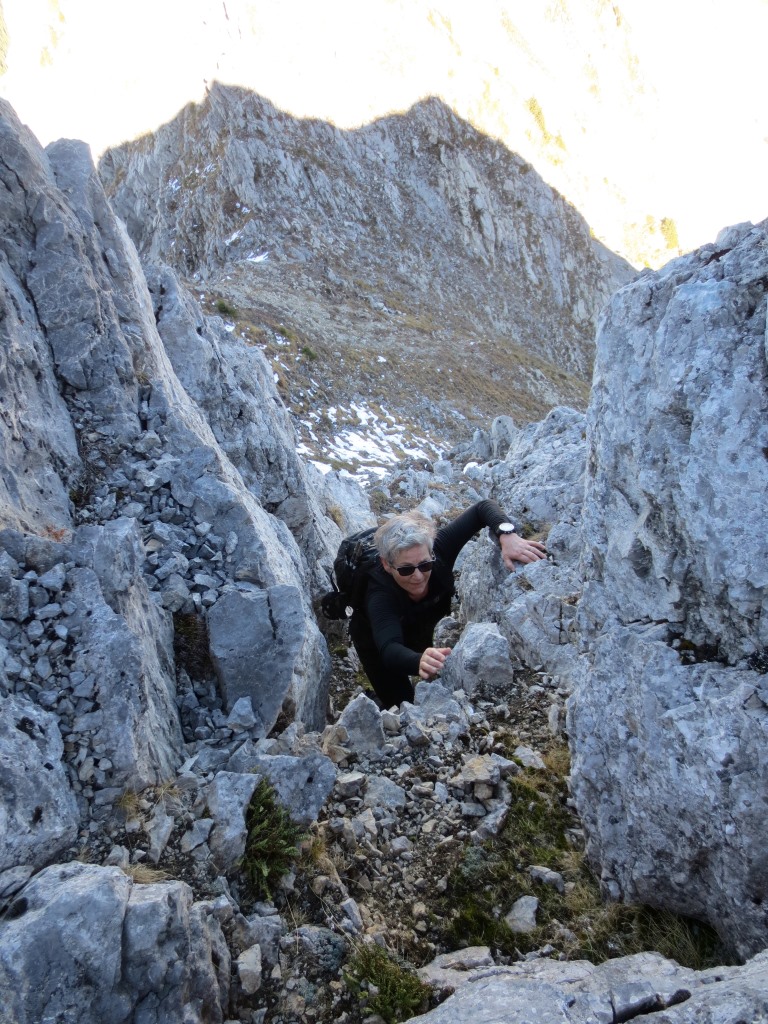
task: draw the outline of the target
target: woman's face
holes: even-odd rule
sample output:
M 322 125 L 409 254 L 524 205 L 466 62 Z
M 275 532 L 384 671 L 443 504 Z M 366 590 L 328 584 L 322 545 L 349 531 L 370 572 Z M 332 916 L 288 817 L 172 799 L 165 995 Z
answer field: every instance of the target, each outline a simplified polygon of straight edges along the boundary
M 382 564 L 385 570 L 391 574 L 395 582 L 414 600 L 419 600 L 426 596 L 430 577 L 429 570 L 425 573 L 418 569 L 413 574 L 406 576 L 402 576 L 396 571 L 397 567 L 414 566 L 432 559 L 433 555 L 425 544 L 419 544 L 400 551 L 391 564 L 382 559 Z

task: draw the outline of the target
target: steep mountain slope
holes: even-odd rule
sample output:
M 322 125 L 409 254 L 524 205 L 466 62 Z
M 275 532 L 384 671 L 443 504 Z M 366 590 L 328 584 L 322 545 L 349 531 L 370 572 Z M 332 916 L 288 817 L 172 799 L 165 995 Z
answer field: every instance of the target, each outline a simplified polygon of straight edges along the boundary
M 189 107 L 157 133 L 107 153 L 99 166 L 105 188 L 145 261 L 165 260 L 200 289 L 200 297 L 230 316 L 231 330 L 270 353 L 286 400 L 304 427 L 304 441 L 322 440 L 325 410 L 367 401 L 438 444 L 455 441 L 502 411 L 528 422 L 559 403 L 585 407 L 597 314 L 611 293 L 635 271 L 593 240 L 584 220 L 521 159 L 458 118 L 437 99 L 355 131 L 343 132 L 321 121 L 298 121 L 246 91 L 215 86 L 202 105 Z

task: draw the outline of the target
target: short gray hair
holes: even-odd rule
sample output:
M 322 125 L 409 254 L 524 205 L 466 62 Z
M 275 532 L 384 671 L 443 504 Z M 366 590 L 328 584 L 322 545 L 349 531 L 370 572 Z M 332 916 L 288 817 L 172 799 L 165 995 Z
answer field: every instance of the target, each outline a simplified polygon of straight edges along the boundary
M 421 513 L 413 511 L 390 517 L 374 534 L 374 543 L 382 560 L 392 564 L 399 553 L 417 545 L 425 545 L 431 553 L 436 532 L 436 527 L 433 521 Z

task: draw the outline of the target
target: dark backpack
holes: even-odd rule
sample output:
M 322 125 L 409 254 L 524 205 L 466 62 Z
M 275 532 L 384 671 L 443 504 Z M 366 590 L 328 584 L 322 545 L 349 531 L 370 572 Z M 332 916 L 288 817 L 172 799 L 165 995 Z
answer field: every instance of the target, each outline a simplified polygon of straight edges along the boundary
M 334 563 L 334 590 L 321 597 L 321 607 L 324 615 L 330 619 L 344 619 L 348 617 L 348 608 L 355 610 L 362 608 L 366 595 L 368 573 L 378 562 L 378 553 L 373 543 L 373 537 L 378 527 L 374 526 L 354 534 L 342 540 Z

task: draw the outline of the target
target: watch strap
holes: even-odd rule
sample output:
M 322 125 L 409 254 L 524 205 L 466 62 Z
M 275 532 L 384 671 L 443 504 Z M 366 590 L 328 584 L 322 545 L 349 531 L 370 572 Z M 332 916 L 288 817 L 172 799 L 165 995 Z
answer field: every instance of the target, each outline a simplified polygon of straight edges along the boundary
M 510 522 L 502 522 L 495 527 L 494 531 L 497 537 L 500 537 L 501 535 L 515 533 L 515 526 Z

